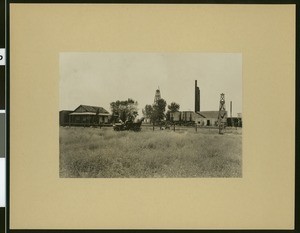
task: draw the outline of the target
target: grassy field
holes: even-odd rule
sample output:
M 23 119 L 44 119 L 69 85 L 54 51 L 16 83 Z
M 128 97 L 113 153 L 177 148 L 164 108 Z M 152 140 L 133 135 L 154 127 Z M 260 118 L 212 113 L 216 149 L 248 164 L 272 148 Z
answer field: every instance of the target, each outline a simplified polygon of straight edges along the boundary
M 149 128 L 144 127 L 141 132 L 127 132 L 129 131 L 116 132 L 111 128 L 92 128 L 60 127 L 60 177 L 105 177 L 109 178 L 120 177 L 228 177 L 242 177 L 242 134 L 241 129 L 233 129 L 228 131 L 223 135 L 219 135 L 217 129 L 199 129 L 197 133 L 193 128 L 179 130 L 174 132 L 171 130 L 157 130 L 153 131 Z

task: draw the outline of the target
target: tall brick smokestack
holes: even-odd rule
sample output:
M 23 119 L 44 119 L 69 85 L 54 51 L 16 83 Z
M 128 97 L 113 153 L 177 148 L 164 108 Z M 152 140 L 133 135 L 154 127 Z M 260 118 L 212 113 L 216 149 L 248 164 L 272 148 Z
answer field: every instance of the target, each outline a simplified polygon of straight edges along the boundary
M 195 112 L 200 112 L 200 90 L 198 86 L 197 85 L 197 80 L 195 80 Z

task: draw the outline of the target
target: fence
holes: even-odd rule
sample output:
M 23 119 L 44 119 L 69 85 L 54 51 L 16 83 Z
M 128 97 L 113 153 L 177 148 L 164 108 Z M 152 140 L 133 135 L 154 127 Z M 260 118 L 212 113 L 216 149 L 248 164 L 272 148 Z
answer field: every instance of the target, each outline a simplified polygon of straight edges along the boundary
M 85 122 L 84 123 L 80 122 L 81 123 L 77 122 L 78 123 L 73 122 L 71 123 L 67 123 L 59 125 L 64 127 L 67 126 L 83 127 L 100 127 L 98 128 L 105 127 L 111 127 L 114 125 L 110 124 L 100 124 Z
M 164 130 L 173 131 L 178 132 L 176 131 L 182 132 L 180 131 L 198 132 L 198 131 L 205 132 L 209 132 L 213 131 L 217 132 L 219 131 L 219 127 L 217 126 L 200 126 L 196 124 L 192 126 L 175 125 L 171 125 L 167 127 L 166 126 L 162 126 L 149 124 L 142 124 L 142 130 L 153 131 L 157 131 Z M 237 131 L 242 128 L 234 127 L 225 127 L 225 131 L 223 132 L 228 132 Z

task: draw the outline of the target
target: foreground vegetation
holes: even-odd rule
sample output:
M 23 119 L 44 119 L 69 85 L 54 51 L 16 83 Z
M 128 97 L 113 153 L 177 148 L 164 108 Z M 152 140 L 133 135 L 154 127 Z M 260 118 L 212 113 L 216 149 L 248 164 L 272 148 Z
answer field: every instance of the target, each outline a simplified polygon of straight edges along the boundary
M 171 130 L 155 131 L 145 128 L 140 132 L 131 132 L 127 131 L 117 132 L 113 131 L 112 128 L 67 128 L 60 127 L 60 177 L 107 177 L 111 178 L 118 177 L 226 177 L 242 177 L 242 136 L 240 130 L 232 130 L 223 135 L 219 135 L 217 130 L 203 129 L 198 129 L 198 132 L 192 129 L 180 130 L 174 132 Z

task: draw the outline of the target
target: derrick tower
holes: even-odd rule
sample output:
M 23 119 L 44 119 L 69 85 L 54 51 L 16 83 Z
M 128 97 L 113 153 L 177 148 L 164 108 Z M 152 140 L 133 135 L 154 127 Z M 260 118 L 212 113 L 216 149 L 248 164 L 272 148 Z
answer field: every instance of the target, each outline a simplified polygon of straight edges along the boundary
M 159 87 L 158 88 L 155 93 L 154 101 L 154 105 L 160 98 L 161 100 L 161 95 Z
M 220 102 L 219 109 L 218 120 L 219 130 L 219 134 L 223 134 L 224 132 L 224 131 L 226 124 L 226 120 L 227 114 L 225 106 L 225 94 L 223 93 L 221 94 L 220 95 Z

